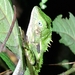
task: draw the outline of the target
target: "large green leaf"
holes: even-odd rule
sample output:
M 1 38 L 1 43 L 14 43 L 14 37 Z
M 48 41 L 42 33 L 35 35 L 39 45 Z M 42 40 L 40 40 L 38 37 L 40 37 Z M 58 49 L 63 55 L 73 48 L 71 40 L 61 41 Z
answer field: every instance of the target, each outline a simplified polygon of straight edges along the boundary
M 9 1 L 10 0 L 0 0 L 0 42 L 3 42 L 6 36 L 12 22 L 13 16 L 13 12 L 12 7 Z M 16 22 L 12 32 L 6 44 L 7 47 L 14 53 L 19 56 L 19 51 L 21 48 L 20 44 L 21 46 L 20 41 L 19 35 L 20 36 L 19 32 L 19 28 L 17 22 Z
M 0 0 L 0 43 L 2 43 L 5 39 L 11 25 L 13 19 L 13 16 L 14 14 L 13 14 L 13 10 L 11 5 L 11 0 Z M 6 42 L 6 47 L 9 48 L 18 58 L 21 59 L 21 68 L 23 70 L 23 52 L 22 52 L 23 50 L 22 50 L 22 41 L 21 42 L 20 31 L 19 31 L 19 26 L 18 25 L 17 20 L 15 23 L 13 30 L 7 42 Z M 13 66 L 12 63 L 9 60 L 6 61 L 5 57 L 1 57 L 7 63 L 8 66 L 10 66 L 10 64 L 9 63 L 11 63 L 12 66 Z M 7 62 L 9 62 L 8 64 Z M 5 55 L 7 57 L 7 56 Z M 9 67 L 10 68 L 10 67 Z M 13 68 L 12 69 L 13 69 Z
M 67 18 L 62 18 L 62 15 L 57 16 L 53 22 L 53 31 L 57 33 L 61 36 L 60 43 L 62 43 L 69 47 L 75 55 L 75 18 L 70 12 L 69 14 L 69 19 Z

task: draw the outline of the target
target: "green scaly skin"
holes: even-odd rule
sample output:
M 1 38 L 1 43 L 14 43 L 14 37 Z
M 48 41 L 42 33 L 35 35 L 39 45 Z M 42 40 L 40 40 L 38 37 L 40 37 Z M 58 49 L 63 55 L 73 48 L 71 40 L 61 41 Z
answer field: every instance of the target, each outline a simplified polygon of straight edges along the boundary
M 38 6 L 34 6 L 34 8 L 32 10 L 29 24 L 26 35 L 27 39 L 27 43 L 30 51 L 31 50 L 34 54 L 36 59 L 33 61 L 36 61 L 35 65 L 32 65 L 29 61 L 29 59 L 27 59 L 28 62 L 27 63 L 30 68 L 31 66 L 31 70 L 29 67 L 30 73 L 30 75 L 38 75 L 39 71 L 40 73 L 40 68 L 42 67 L 43 61 L 43 55 L 45 51 L 46 53 L 49 44 L 50 44 L 52 32 L 51 24 L 51 20 Z

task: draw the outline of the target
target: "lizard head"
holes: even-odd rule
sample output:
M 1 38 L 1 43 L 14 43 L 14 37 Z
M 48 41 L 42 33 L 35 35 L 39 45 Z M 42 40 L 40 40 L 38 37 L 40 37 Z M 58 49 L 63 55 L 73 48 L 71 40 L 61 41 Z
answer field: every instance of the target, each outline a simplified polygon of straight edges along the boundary
M 36 49 L 40 51 L 36 51 L 40 53 L 40 52 L 42 53 L 43 53 L 47 50 L 48 46 L 48 44 L 49 44 L 51 40 L 52 30 L 51 25 L 51 21 L 50 17 L 45 14 L 38 6 L 34 6 L 34 8 L 32 10 L 29 24 L 27 32 L 27 34 L 26 34 L 28 38 L 28 40 L 30 43 L 34 43 L 37 47 L 38 49 Z M 38 48 L 38 47 L 39 47 L 40 48 Z M 44 52 L 42 52 L 42 51 L 43 51 Z

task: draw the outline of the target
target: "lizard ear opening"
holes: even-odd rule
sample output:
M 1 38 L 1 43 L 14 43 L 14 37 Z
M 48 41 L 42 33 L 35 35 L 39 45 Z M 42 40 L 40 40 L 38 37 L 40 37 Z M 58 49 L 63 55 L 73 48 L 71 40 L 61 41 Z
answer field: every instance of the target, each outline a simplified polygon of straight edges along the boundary
M 37 52 L 40 53 L 40 45 L 38 43 L 37 48 Z

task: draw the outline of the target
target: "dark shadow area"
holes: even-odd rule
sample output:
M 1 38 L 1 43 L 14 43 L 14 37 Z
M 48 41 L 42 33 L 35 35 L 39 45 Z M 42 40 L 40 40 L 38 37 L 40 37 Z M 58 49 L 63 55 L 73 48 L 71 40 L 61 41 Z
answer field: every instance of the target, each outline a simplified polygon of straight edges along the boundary
M 0 65 L 1 63 L 0 68 L 0 73 L 8 69 L 8 67 L 5 62 L 1 59 L 1 56 L 0 58 Z

